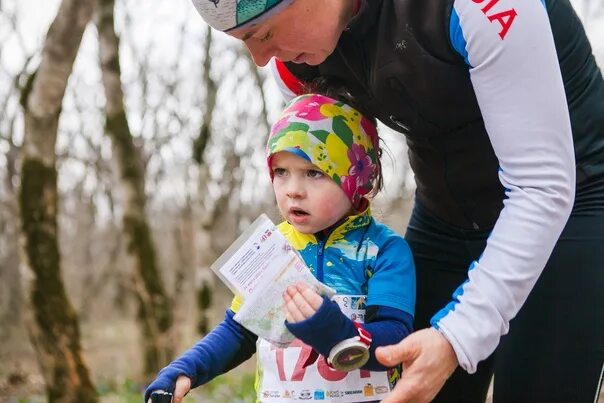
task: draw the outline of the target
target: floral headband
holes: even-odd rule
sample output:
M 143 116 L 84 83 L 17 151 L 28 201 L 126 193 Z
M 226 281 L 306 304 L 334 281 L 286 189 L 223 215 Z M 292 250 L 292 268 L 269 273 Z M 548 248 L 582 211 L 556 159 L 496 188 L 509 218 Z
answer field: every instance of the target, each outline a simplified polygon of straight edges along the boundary
M 374 188 L 379 169 L 377 157 L 378 141 L 377 129 L 374 123 L 351 106 L 326 96 L 315 94 L 306 94 L 294 98 L 288 105 L 277 122 L 272 126 L 267 145 L 267 160 L 272 178 L 271 159 L 274 154 L 283 151 L 289 151 L 306 159 L 318 167 L 341 187 L 357 210 L 362 204 L 363 196 L 371 192 Z

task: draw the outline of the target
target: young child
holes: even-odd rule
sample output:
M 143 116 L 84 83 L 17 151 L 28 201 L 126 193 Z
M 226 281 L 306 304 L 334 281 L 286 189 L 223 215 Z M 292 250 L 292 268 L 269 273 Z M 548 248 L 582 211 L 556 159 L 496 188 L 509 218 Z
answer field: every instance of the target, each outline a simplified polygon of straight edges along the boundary
M 405 240 L 371 216 L 369 198 L 376 193 L 382 182 L 377 131 L 374 123 L 346 104 L 322 95 L 308 94 L 292 100 L 270 132 L 267 148 L 267 160 L 279 211 L 286 220 L 277 227 L 300 254 L 316 278 L 336 290 L 338 294 L 331 300 L 320 296 L 304 283 L 291 286 L 285 291 L 286 326 L 297 338 L 288 348 L 280 349 L 259 338 L 232 319 L 242 301 L 235 298 L 222 323 L 192 348 L 162 370 L 145 392 L 145 403 L 154 390 L 174 391 L 174 402 L 179 403 L 191 387 L 199 386 L 239 365 L 257 352 L 258 368 L 256 387 L 258 402 L 287 402 L 295 400 L 318 400 L 344 402 L 378 401 L 385 397 L 399 376 L 398 370 L 383 367 L 375 358 L 375 347 L 397 343 L 411 332 L 415 302 L 415 271 L 411 253 Z M 369 360 L 360 368 L 346 373 L 332 368 L 338 352 L 344 347 L 358 344 L 369 352 Z

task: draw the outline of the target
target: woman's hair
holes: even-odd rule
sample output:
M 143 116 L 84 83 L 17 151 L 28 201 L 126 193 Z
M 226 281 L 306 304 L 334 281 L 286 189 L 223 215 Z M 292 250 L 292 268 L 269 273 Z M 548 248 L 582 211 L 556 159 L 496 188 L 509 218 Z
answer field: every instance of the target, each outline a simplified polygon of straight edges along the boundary
M 306 83 L 302 87 L 304 93 L 315 93 L 327 96 L 345 103 L 356 109 L 372 122 L 376 129 L 377 137 L 375 142 L 377 159 L 376 163 L 377 167 L 376 178 L 374 188 L 367 196 L 373 197 L 384 188 L 384 183 L 381 159 L 383 153 L 383 149 L 380 145 L 381 139 L 377 130 L 377 119 L 363 111 L 357 104 L 353 96 L 347 88 L 337 78 L 322 76 Z

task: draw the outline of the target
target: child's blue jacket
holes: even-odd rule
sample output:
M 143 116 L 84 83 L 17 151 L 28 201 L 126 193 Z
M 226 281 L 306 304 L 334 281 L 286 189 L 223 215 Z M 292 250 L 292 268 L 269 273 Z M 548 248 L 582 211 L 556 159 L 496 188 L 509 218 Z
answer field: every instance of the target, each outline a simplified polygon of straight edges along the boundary
M 411 252 L 407 242 L 387 226 L 376 221 L 372 216 L 369 208 L 360 214 L 347 217 L 331 231 L 317 234 L 304 234 L 297 231 L 290 223 L 284 222 L 277 226 L 279 230 L 302 256 L 306 264 L 318 280 L 335 289 L 338 294 L 359 295 L 367 295 L 366 305 L 391 307 L 414 315 L 416 294 L 415 269 Z
M 371 358 L 364 368 L 371 370 L 385 370 L 375 359 L 374 352 L 376 347 L 396 343 L 411 332 L 415 305 L 415 269 L 411 252 L 407 243 L 402 237 L 386 226 L 374 220 L 368 207 L 363 213 L 348 217 L 327 231 L 313 235 L 300 233 L 291 224 L 284 222 L 277 226 L 279 230 L 302 256 L 306 264 L 318 279 L 336 290 L 338 294 L 355 295 L 366 295 L 366 312 L 363 325 L 372 335 Z M 145 403 L 153 390 L 173 391 L 176 379 L 180 374 L 189 377 L 193 387 L 201 385 L 237 366 L 251 357 L 256 351 L 256 336 L 236 322 L 233 317 L 241 302 L 240 298 L 235 298 L 223 321 L 192 348 L 160 371 L 158 377 L 145 391 Z M 349 319 L 341 317 L 325 304 L 313 317 L 288 327 L 297 336 L 320 352 L 330 350 L 337 342 L 356 335 L 356 330 Z M 329 326 L 321 332 L 315 332 L 310 327 L 325 321 L 317 314 L 329 319 Z M 304 340 L 306 334 L 322 336 L 318 339 Z M 334 336 L 328 338 L 327 331 Z

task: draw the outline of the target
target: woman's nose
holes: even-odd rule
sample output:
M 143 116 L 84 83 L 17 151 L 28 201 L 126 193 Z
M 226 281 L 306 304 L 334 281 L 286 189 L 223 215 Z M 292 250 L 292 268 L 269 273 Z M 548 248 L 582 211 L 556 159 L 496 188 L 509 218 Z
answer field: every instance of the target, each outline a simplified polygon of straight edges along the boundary
M 253 40 L 246 41 L 246 45 L 251 55 L 254 62 L 257 66 L 262 67 L 266 65 L 275 54 L 273 47 L 267 44 L 261 43 L 260 41 L 252 39 Z

